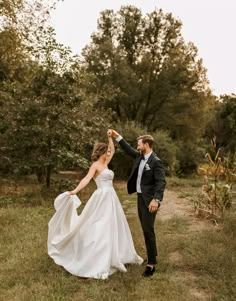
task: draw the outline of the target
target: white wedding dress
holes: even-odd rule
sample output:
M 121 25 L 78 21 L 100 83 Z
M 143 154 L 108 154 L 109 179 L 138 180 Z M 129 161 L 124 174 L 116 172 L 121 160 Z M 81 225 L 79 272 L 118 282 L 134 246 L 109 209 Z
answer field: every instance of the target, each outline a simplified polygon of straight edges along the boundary
M 130 263 L 142 264 L 143 260 L 136 252 L 134 246 L 130 230 L 123 210 L 113 186 L 114 172 L 106 168 L 97 176 L 95 180 L 97 188 L 89 199 L 80 215 L 77 214 L 77 209 L 81 203 L 79 199 L 76 195 L 70 195 L 66 192 L 59 195 L 55 200 L 54 205 L 56 212 L 49 222 L 48 243 L 48 254 L 57 264 L 64 267 L 67 271 L 76 276 L 100 279 L 106 279 L 110 275 L 116 271 L 126 272 L 125 264 Z

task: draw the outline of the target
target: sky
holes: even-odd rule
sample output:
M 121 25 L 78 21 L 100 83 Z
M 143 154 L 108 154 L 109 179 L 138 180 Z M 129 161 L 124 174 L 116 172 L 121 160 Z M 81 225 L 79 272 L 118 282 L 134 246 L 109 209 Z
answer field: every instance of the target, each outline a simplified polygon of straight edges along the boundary
M 133 5 L 140 9 L 145 14 L 161 8 L 166 13 L 171 13 L 182 22 L 182 34 L 186 42 L 191 41 L 198 49 L 199 57 L 203 59 L 203 65 L 207 70 L 207 74 L 213 94 L 218 96 L 224 94 L 236 93 L 236 0 L 131 0 L 127 1 L 117 0 L 65 0 L 57 4 L 56 10 L 52 12 L 52 16 L 51 23 L 55 30 L 58 42 L 70 47 L 75 54 L 80 54 L 83 47 L 91 42 L 90 37 L 97 27 L 97 22 L 100 12 L 106 9 L 112 9 L 117 12 L 122 5 Z

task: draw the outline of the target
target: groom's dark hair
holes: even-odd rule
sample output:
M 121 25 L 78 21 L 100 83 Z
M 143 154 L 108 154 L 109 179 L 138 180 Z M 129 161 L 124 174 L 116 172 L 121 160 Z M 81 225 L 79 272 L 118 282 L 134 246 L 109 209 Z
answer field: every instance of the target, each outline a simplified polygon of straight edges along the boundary
M 144 143 L 150 144 L 148 145 L 152 148 L 154 141 L 153 137 L 150 135 L 143 135 L 141 136 L 140 136 L 136 139 L 138 140 L 142 140 L 143 144 Z

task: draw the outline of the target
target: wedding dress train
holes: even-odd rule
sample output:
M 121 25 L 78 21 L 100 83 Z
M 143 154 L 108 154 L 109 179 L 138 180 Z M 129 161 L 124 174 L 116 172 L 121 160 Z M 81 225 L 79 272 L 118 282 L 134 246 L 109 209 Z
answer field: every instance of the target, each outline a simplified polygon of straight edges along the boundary
M 136 253 L 128 223 L 112 183 L 114 176 L 114 172 L 106 168 L 97 176 L 95 180 L 97 188 L 89 199 L 80 215 L 77 214 L 77 209 L 81 203 L 79 199 L 76 195 L 70 195 L 66 192 L 59 195 L 55 200 L 54 205 L 56 212 L 49 222 L 48 241 L 48 254 L 54 260 L 56 264 L 63 266 L 67 271 L 76 276 L 100 279 L 106 279 L 110 275 L 116 271 L 127 272 L 125 264 L 130 263 L 134 263 L 141 264 L 144 260 Z

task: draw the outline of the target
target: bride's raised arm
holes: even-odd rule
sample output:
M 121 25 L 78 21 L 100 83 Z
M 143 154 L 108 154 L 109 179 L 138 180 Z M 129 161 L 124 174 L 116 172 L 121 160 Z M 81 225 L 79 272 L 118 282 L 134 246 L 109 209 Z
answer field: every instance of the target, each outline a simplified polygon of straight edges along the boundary
M 111 160 L 115 152 L 114 141 L 113 143 L 112 135 L 112 131 L 110 130 L 107 131 L 108 139 L 108 151 L 106 160 L 106 164 L 110 164 L 109 163 Z

